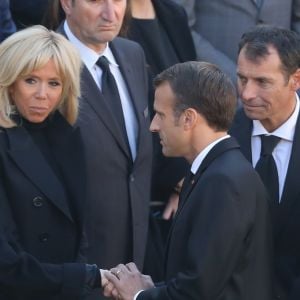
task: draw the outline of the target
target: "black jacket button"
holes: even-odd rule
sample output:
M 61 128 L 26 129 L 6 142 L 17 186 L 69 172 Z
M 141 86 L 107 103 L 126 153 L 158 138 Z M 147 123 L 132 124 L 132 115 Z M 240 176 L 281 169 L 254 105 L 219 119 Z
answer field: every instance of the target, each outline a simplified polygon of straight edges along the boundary
M 47 242 L 49 238 L 49 234 L 47 233 L 42 233 L 44 234 L 40 234 L 39 237 L 39 241 L 43 243 Z
M 32 201 L 34 207 L 39 208 L 43 206 L 43 198 L 39 196 L 35 197 Z

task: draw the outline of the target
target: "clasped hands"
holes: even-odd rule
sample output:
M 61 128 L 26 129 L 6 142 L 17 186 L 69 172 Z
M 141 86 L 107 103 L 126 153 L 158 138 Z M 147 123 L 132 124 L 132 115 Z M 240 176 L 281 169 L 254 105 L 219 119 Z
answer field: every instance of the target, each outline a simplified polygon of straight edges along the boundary
M 129 263 L 125 265 L 120 264 L 116 267 L 109 270 L 101 270 L 102 282 L 103 293 L 105 297 L 111 297 L 118 300 L 133 300 L 138 292 L 144 290 L 154 287 L 154 284 L 150 276 L 142 274 L 134 263 Z

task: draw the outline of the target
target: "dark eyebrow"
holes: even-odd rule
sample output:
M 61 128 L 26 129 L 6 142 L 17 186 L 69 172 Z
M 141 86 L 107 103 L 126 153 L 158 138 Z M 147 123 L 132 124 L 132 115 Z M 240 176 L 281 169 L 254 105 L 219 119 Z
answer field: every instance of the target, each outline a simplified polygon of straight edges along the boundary
M 247 77 L 245 76 L 238 71 L 237 70 L 237 74 L 236 72 L 237 76 L 242 77 Z
M 255 80 L 258 81 L 262 82 L 263 81 L 267 82 L 271 82 L 274 81 L 270 78 L 264 77 L 256 77 Z

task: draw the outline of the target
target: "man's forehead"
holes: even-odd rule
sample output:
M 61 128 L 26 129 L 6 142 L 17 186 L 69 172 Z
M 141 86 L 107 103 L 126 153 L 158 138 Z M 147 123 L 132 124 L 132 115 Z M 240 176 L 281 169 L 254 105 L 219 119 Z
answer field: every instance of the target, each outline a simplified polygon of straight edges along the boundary
M 250 58 L 245 55 L 245 53 L 241 52 L 238 58 L 237 65 L 237 69 L 238 73 L 253 72 L 257 71 L 269 73 L 267 72 L 272 71 L 280 71 L 281 73 L 282 68 L 282 64 L 278 54 L 277 51 L 273 51 L 268 54 L 264 56 L 258 57 L 255 60 Z
M 275 63 L 276 62 L 282 63 L 278 52 L 276 48 L 271 44 L 267 45 L 266 48 L 266 52 L 261 52 L 254 49 L 246 44 L 241 50 L 238 56 L 238 62 L 241 58 L 244 60 L 246 60 L 254 64 L 260 65 L 261 64 L 270 60 Z

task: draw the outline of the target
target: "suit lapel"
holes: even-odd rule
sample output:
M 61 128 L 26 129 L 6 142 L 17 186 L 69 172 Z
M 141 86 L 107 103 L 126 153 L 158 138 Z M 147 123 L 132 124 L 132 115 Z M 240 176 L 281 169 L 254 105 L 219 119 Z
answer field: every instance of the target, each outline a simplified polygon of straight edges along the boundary
M 193 179 L 193 183 L 187 187 L 183 188 L 183 195 L 180 195 L 179 206 L 173 222 L 167 239 L 166 254 L 166 259 L 168 254 L 170 242 L 175 225 L 187 202 L 190 195 L 200 179 L 203 174 L 209 166 L 217 157 L 221 155 L 225 152 L 233 149 L 240 148 L 239 144 L 237 142 L 234 138 L 230 138 L 223 140 L 215 145 L 209 152 L 201 164 L 195 175 Z M 167 261 L 165 258 L 165 268 Z M 201 198 L 201 196 L 198 197 Z M 198 200 L 201 201 L 201 199 Z
M 139 101 L 139 100 L 136 95 L 138 94 L 137 89 L 138 89 L 136 79 L 137 79 L 135 75 L 136 71 L 133 70 L 133 66 L 126 56 L 125 52 L 123 51 L 122 50 L 120 46 L 116 46 L 117 41 L 115 40 L 114 40 L 110 43 L 111 49 L 119 65 L 120 69 L 121 72 L 124 78 L 130 96 L 136 113 L 141 112 L 144 108 L 142 105 L 143 101 Z M 141 69 L 141 73 L 142 75 L 142 71 Z
M 148 117 L 148 109 L 146 106 L 146 112 L 144 104 L 146 102 L 140 100 L 141 94 L 139 91 L 140 88 L 137 84 L 137 80 L 139 80 L 139 76 L 143 76 L 143 70 L 139 70 L 139 73 L 132 67 L 136 64 L 131 64 L 131 60 L 122 49 L 120 42 L 118 45 L 118 37 L 109 44 L 119 66 L 127 87 L 133 106 L 137 120 L 139 129 L 137 143 L 136 145 L 137 149 L 137 157 L 135 161 L 137 161 L 140 153 L 140 149 L 142 149 L 145 136 L 145 133 L 148 133 L 148 128 L 144 128 L 146 124 L 145 119 L 149 118 Z M 143 93 L 144 98 L 146 93 Z
M 251 139 L 253 126 L 252 122 L 249 118 L 248 119 L 244 112 L 241 108 L 237 113 L 234 120 L 233 124 L 229 132 L 232 136 L 234 136 L 240 145 L 241 151 L 247 159 L 248 161 L 252 163 Z
M 7 153 L 20 169 L 39 190 L 60 210 L 71 220 L 73 221 L 68 205 L 64 190 L 60 182 L 36 145 L 34 144 L 32 139 L 24 127 L 15 127 L 7 131 L 10 147 Z
M 300 149 L 300 136 L 299 138 L 300 130 L 300 114 L 299 114 L 295 130 L 293 143 L 291 155 L 288 168 L 281 200 L 279 212 L 275 221 L 275 235 L 282 231 L 284 223 L 288 221 L 288 216 L 293 213 L 293 207 L 299 200 L 300 195 L 299 180 L 297 175 L 300 169 L 300 161 L 299 157 Z
M 205 171 L 210 164 L 219 156 L 223 153 L 229 150 L 236 148 L 240 148 L 240 147 L 237 142 L 234 138 L 229 138 L 222 141 L 215 145 L 207 155 L 201 164 L 194 177 L 192 182 L 183 193 L 183 195 L 180 195 L 180 203 L 177 212 L 176 216 L 177 218 L 186 203 L 187 200 L 194 187 L 195 187 L 198 181 L 201 176 Z
M 251 0 L 251 1 L 256 7 L 259 11 L 260 11 L 264 3 L 264 0 Z
M 83 67 L 81 76 L 82 78 L 81 84 L 82 94 L 82 101 L 87 101 L 97 115 L 102 121 L 106 127 L 109 132 L 115 137 L 116 141 L 127 156 L 131 159 L 131 154 L 130 154 L 127 142 L 120 127 L 117 122 L 110 107 L 106 103 L 99 89 L 89 71 L 84 65 Z

